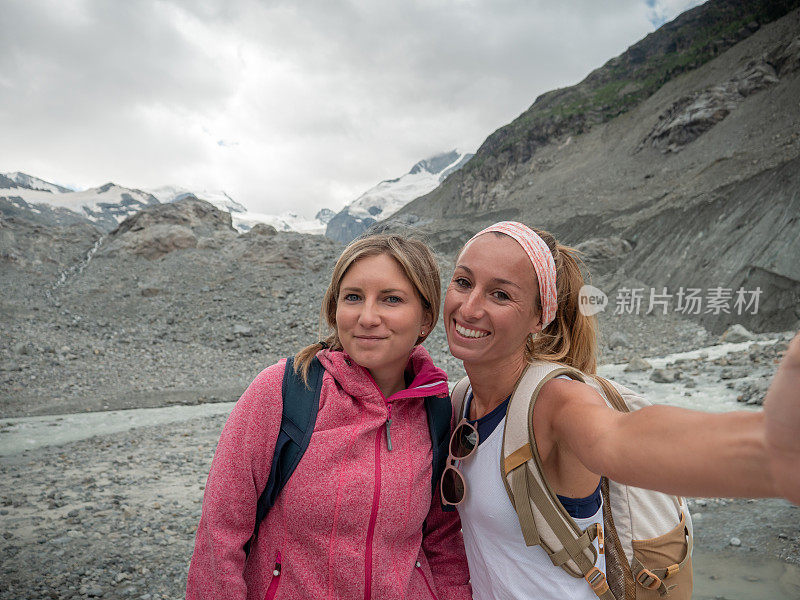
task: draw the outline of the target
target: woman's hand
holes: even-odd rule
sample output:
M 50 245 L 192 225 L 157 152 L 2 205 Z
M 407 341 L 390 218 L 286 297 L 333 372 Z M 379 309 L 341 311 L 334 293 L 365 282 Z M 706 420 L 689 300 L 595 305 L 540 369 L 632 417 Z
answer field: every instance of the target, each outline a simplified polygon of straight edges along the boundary
M 770 466 L 776 488 L 785 497 L 796 504 L 800 504 L 800 333 L 792 340 L 784 357 L 780 364 L 767 393 L 764 403 L 767 448 Z

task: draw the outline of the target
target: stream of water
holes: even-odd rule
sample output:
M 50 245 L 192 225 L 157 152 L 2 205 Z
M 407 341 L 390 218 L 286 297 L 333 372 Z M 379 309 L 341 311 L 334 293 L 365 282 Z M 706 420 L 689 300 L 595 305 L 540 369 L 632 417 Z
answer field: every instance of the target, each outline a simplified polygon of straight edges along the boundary
M 231 412 L 234 402 L 107 411 L 58 415 L 0 419 L 0 456 L 10 455 L 44 446 L 59 445 L 99 435 L 107 435 L 140 427 L 187 420 L 196 417 L 213 415 Z M 649 371 L 630 373 L 624 371 L 625 363 L 604 365 L 599 368 L 600 375 L 613 379 L 639 392 L 653 402 L 717 412 L 748 408 L 736 401 L 737 392 L 713 377 L 695 379 L 696 387 L 688 391 L 680 380 L 674 383 L 654 383 L 649 378 Z M 752 342 L 734 344 L 723 344 L 686 352 L 648 359 L 654 368 L 664 368 L 681 359 L 691 359 L 706 355 L 709 360 L 749 348 Z M 771 344 L 775 341 L 766 341 L 758 344 Z

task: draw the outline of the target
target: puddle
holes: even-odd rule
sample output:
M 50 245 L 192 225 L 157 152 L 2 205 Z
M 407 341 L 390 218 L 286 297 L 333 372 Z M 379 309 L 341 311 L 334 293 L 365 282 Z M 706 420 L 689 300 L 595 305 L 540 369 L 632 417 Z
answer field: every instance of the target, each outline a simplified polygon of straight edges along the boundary
M 777 559 L 766 560 L 762 557 L 750 556 L 742 557 L 711 553 L 706 553 L 696 547 L 693 555 L 694 581 L 693 600 L 787 600 L 800 598 L 800 566 L 785 563 Z

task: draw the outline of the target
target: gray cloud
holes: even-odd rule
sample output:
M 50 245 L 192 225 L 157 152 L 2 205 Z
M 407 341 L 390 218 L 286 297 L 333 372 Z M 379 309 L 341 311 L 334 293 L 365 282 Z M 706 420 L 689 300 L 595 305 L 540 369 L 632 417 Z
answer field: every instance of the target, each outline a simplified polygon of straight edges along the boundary
M 690 0 L 620 0 L 612 5 L 585 0 L 562 3 L 501 0 L 463 0 L 391 3 L 328 1 L 289 2 L 156 0 L 47 2 L 42 0 L 12 0 L 4 3 L 4 31 L 0 41 L 0 170 L 25 170 L 42 177 L 93 185 L 109 180 L 136 187 L 169 183 L 223 189 L 255 211 L 280 212 L 290 206 L 307 215 L 324 206 L 336 208 L 382 178 L 399 175 L 424 156 L 456 146 L 473 151 L 488 134 L 524 111 L 541 92 L 574 83 L 653 29 L 652 23 L 685 8 Z

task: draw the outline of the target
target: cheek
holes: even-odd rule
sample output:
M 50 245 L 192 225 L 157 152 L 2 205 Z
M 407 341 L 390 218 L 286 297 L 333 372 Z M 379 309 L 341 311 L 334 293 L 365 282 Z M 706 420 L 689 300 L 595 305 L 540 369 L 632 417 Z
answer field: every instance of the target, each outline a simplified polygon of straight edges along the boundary
M 337 307 L 335 314 L 335 329 L 339 332 L 343 328 L 350 326 L 350 321 L 352 320 L 352 316 L 348 310 L 344 307 Z
M 421 306 L 408 311 L 407 312 L 403 319 L 405 323 L 406 329 L 410 332 L 414 332 L 416 336 L 422 327 L 424 322 L 424 313 Z
M 453 299 L 453 294 L 448 290 L 445 296 L 442 312 L 442 317 L 444 321 L 448 321 L 449 317 L 453 310 L 453 306 L 455 303 Z

